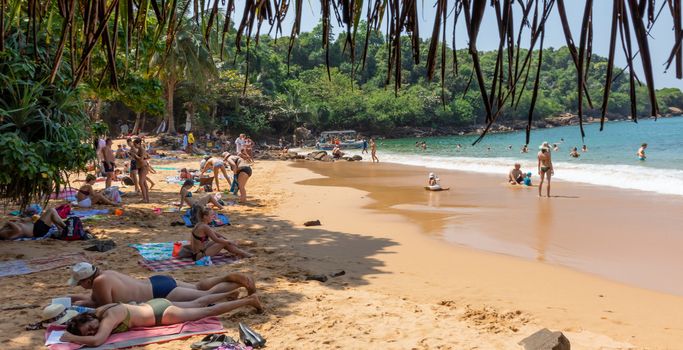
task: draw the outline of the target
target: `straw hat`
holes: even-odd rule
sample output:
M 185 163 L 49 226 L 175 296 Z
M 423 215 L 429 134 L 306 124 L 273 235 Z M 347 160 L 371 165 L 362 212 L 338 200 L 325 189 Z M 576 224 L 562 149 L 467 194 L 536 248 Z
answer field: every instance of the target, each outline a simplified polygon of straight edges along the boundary
M 92 264 L 85 262 L 81 262 L 76 264 L 72 267 L 71 277 L 68 281 L 68 285 L 75 286 L 81 281 L 88 278 L 92 277 L 96 272 L 96 268 Z
M 60 325 L 65 323 L 78 314 L 78 312 L 74 310 L 67 310 L 65 306 L 60 304 L 50 304 L 44 308 L 42 312 L 43 320 L 49 321 L 54 320 L 50 323 Z
M 429 172 L 429 178 L 432 179 L 430 178 L 435 178 L 435 173 L 431 172 L 430 174 Z

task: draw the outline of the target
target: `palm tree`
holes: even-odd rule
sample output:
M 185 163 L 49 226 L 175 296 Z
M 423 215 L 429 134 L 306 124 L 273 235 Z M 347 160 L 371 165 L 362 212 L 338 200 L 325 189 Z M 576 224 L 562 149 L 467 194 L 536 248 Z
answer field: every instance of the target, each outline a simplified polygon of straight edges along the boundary
M 166 114 L 164 119 L 166 123 L 166 130 L 161 131 L 176 132 L 175 121 L 173 115 L 174 108 L 173 101 L 176 88 L 182 81 L 190 81 L 197 86 L 205 86 L 209 80 L 218 73 L 212 55 L 207 49 L 199 32 L 189 21 L 185 21 L 180 27 L 174 38 L 164 52 L 158 52 L 153 55 L 151 65 L 159 68 L 159 75 L 164 87 L 166 98 Z

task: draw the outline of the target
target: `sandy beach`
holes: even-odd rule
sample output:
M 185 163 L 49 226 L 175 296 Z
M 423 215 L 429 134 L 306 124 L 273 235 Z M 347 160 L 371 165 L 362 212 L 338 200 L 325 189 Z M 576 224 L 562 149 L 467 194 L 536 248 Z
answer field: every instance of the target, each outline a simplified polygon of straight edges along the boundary
M 368 344 L 390 349 L 519 349 L 517 342 L 542 327 L 563 331 L 576 349 L 675 349 L 683 338 L 683 285 L 678 272 L 682 259 L 675 251 L 683 243 L 676 233 L 682 201 L 679 197 L 556 182 L 552 191 L 561 197 L 538 199 L 534 190 L 508 188 L 501 178 L 461 172 L 439 172 L 442 182 L 454 188 L 450 192 L 432 193 L 421 190 L 427 169 L 386 164 L 258 161 L 249 184 L 250 204 L 226 207 L 233 225 L 219 229 L 222 234 L 243 241 L 256 256 L 230 265 L 190 268 L 169 273 L 184 282 L 228 271 L 253 273 L 266 313 L 243 310 L 221 316 L 227 335 L 237 338 L 237 322 L 245 322 L 265 336 L 271 349 L 307 349 L 366 348 Z M 119 246 L 107 253 L 84 252 L 92 263 L 141 277 L 154 274 L 137 265 L 138 254 L 126 244 L 137 242 L 160 242 L 187 239 L 190 229 L 170 226 L 179 216 L 173 213 L 154 214 L 151 208 L 167 206 L 178 199 L 179 186 L 160 181 L 176 171 L 159 169 L 150 204 L 137 204 L 139 197 L 125 198 L 125 215 L 89 223 L 100 238 L 113 238 Z M 39 320 L 40 310 L 54 297 L 84 290 L 65 286 L 70 272 L 66 268 L 2 278 L 0 290 L 3 296 L 0 344 L 9 349 L 42 349 L 44 331 L 24 331 L 25 324 Z M 0 260 L 24 259 L 66 252 L 80 252 L 89 242 L 45 241 L 0 243 Z M 147 346 L 152 349 L 187 349 L 197 338 Z M 347 273 L 323 283 L 303 280 L 307 274 L 329 274 L 342 270 Z M 152 162 L 156 167 L 197 167 L 198 158 L 171 162 Z M 320 219 L 322 227 L 303 227 L 303 221 Z

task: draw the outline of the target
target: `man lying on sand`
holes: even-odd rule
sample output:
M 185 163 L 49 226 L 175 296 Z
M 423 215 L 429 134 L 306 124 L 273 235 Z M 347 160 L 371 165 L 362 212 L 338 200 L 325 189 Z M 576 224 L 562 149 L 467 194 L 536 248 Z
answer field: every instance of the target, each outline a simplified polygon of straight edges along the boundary
M 69 295 L 72 300 L 73 304 L 90 307 L 97 307 L 111 303 L 144 302 L 156 298 L 165 298 L 172 302 L 180 302 L 191 301 L 208 295 L 229 292 L 244 286 L 250 295 L 256 292 L 254 278 L 240 273 L 230 273 L 223 276 L 206 278 L 194 284 L 178 281 L 169 276 L 161 275 L 152 276 L 147 279 L 137 279 L 112 270 L 102 270 L 86 262 L 81 262 L 73 266 L 69 283 L 72 287 L 78 285 L 93 292 L 89 294 Z
M 66 226 L 65 224 L 54 208 L 50 208 L 43 211 L 43 212 L 39 219 L 33 222 L 30 215 L 34 212 L 27 212 L 24 214 L 29 214 L 29 217 L 19 219 L 18 221 L 8 221 L 0 230 L 0 240 L 11 240 L 19 238 L 39 238 L 45 236 L 50 230 L 53 225 L 55 225 L 62 229 Z

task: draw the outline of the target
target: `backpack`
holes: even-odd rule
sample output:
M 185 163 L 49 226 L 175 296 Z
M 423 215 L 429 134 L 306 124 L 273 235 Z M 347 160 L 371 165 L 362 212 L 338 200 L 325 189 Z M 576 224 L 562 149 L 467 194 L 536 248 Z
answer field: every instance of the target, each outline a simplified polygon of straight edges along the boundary
M 189 215 L 190 222 L 192 223 L 193 227 L 199 222 L 198 217 L 199 212 L 202 208 L 202 206 L 200 205 L 195 204 L 190 208 Z
M 86 240 L 90 238 L 84 228 L 80 218 L 76 217 L 70 217 L 65 221 L 66 227 L 62 230 L 61 235 L 58 239 L 69 241 L 80 240 Z
M 63 204 L 55 208 L 60 218 L 65 219 L 68 217 L 71 212 L 71 206 L 68 204 Z

